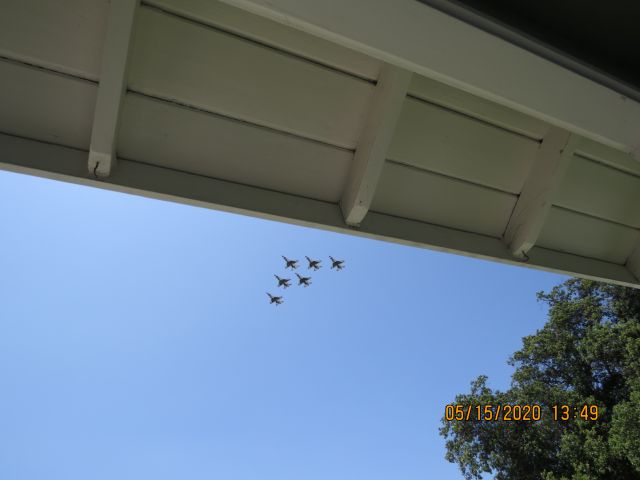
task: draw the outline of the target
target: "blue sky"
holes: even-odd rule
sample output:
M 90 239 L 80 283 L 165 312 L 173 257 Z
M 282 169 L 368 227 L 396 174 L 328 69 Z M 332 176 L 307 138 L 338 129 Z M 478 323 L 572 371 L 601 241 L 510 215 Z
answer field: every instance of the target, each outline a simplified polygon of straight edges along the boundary
M 437 433 L 445 406 L 477 376 L 486 373 L 493 388 L 508 388 L 511 370 L 505 362 L 525 336 L 545 324 L 545 308 L 536 302 L 535 293 L 563 281 L 564 276 L 425 250 L 15 174 L 0 171 L 0 478 L 8 480 L 206 479 L 245 480 L 461 479 L 457 467 L 444 460 L 444 441 Z M 273 273 L 285 273 L 280 255 L 321 257 L 324 264 L 308 289 L 294 286 L 285 291 L 285 305 L 269 306 L 266 291 L 277 293 Z M 339 273 L 327 268 L 328 255 L 346 259 L 347 268 Z

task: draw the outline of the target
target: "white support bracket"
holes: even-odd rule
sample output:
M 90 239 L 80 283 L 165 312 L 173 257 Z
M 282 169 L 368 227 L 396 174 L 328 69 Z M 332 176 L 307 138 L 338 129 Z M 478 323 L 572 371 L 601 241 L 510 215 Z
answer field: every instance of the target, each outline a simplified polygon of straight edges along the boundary
M 384 164 L 389 146 L 404 102 L 412 73 L 390 65 L 384 65 L 381 70 L 367 119 L 360 136 L 347 182 L 340 204 L 346 223 L 351 226 L 358 226 L 362 221 L 369 210 Z
M 88 167 L 90 174 L 95 177 L 106 177 L 110 175 L 116 161 L 116 154 L 115 150 L 120 109 L 126 85 L 126 71 L 128 54 L 132 35 L 135 14 L 140 0 L 111 0 L 106 35 L 103 50 L 100 78 L 91 137 Z
M 626 263 L 626 266 L 628 269 L 634 276 L 640 282 L 640 237 L 639 240 L 636 244 L 635 248 L 632 253 L 629 257 Z
M 565 175 L 574 151 L 581 137 L 564 130 L 553 126 L 543 139 L 530 172 L 525 182 L 504 234 L 504 240 L 513 255 L 526 260 L 528 251 L 534 246 L 543 227 L 555 194 Z

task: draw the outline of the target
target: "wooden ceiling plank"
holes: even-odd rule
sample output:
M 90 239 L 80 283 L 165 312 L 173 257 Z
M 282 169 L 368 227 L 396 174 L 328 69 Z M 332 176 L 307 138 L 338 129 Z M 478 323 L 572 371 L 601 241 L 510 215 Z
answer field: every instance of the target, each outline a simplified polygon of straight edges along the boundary
M 145 6 L 152 6 L 179 16 L 251 39 L 275 48 L 318 63 L 324 64 L 364 79 L 374 80 L 378 77 L 381 66 L 381 62 L 373 58 L 342 46 L 268 19 L 217 1 L 205 0 L 145 0 Z
M 375 87 L 372 83 L 280 51 L 276 49 L 223 32 L 211 27 L 142 5 L 137 14 L 135 39 L 132 46 L 128 83 L 129 90 L 251 123 L 350 150 L 355 150 Z

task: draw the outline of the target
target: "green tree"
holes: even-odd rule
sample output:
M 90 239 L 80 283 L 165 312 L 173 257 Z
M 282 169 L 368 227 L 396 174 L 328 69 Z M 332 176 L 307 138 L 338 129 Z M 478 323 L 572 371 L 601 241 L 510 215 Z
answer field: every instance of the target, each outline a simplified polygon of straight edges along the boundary
M 548 305 L 548 322 L 532 336 L 524 337 L 522 348 L 509 359 L 509 364 L 515 367 L 510 388 L 503 392 L 490 389 L 487 385 L 487 376 L 481 376 L 471 383 L 471 392 L 455 396 L 454 405 L 540 405 L 542 415 L 539 421 L 448 421 L 443 417 L 440 433 L 446 440 L 446 460 L 458 464 L 466 480 L 481 479 L 484 474 L 493 474 L 496 480 L 625 480 L 640 479 L 640 290 L 603 284 L 591 281 L 572 279 L 554 288 L 548 293 L 538 293 L 538 299 Z M 570 417 L 569 421 L 554 421 L 551 412 L 552 405 L 566 405 L 580 407 L 586 404 L 599 406 L 599 416 L 597 420 Z

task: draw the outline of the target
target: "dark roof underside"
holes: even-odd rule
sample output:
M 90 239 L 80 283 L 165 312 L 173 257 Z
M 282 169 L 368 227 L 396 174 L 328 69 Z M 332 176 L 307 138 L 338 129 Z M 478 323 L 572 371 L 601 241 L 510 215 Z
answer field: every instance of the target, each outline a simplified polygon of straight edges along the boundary
M 635 89 L 640 92 L 640 64 L 637 59 L 640 48 L 640 2 L 631 0 L 586 1 L 582 0 L 439 0 L 419 0 L 471 23 L 478 23 L 473 21 L 474 16 L 483 18 L 546 46 Z M 459 7 L 462 7 L 472 15 L 459 15 Z

